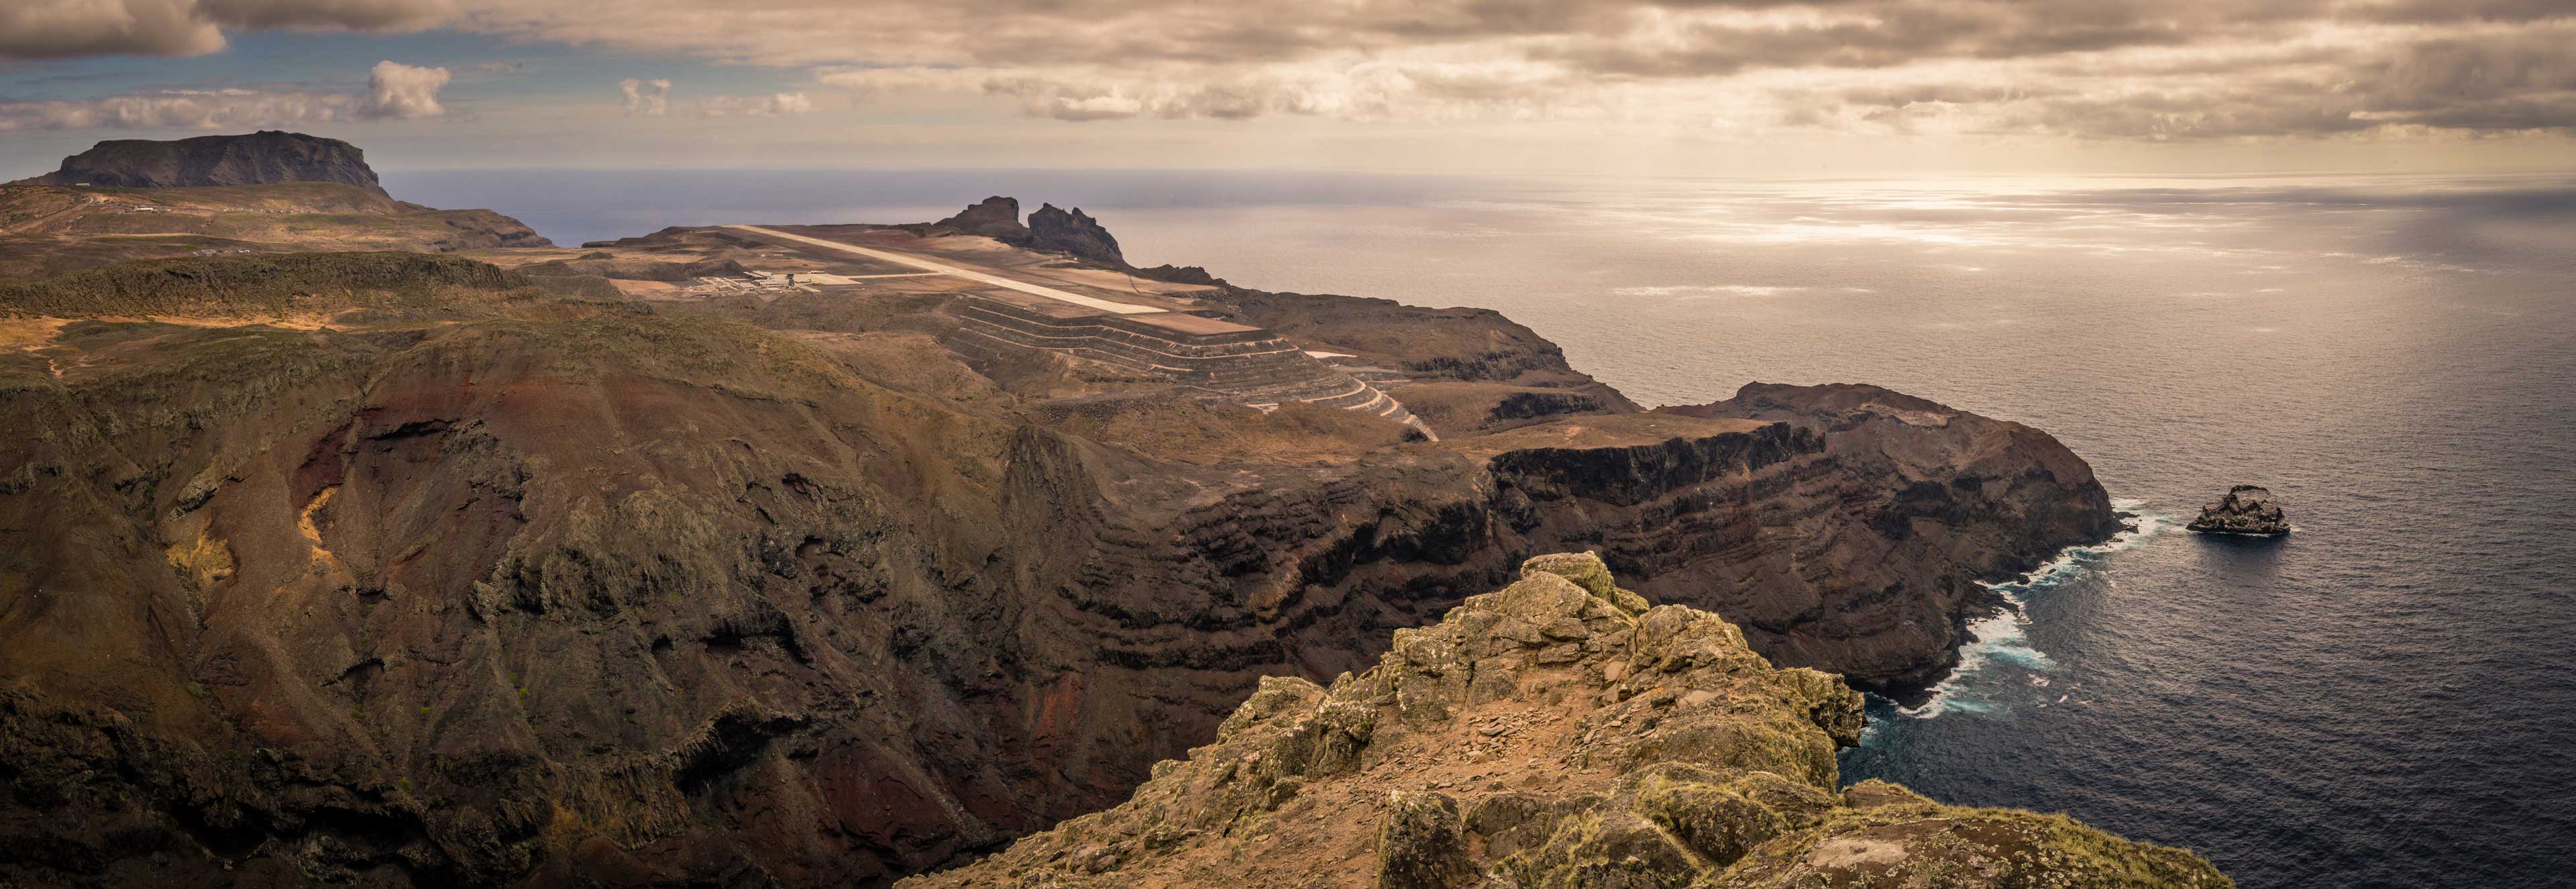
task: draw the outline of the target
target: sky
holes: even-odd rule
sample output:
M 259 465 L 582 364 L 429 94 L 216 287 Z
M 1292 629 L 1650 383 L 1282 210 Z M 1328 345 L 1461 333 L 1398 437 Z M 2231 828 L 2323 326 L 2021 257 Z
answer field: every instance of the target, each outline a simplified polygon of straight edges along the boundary
M 2526 172 L 2576 168 L 2576 0 L 1071 0 L 901 2 L 778 0 L 7 0 L 0 4 L 0 171 L 28 176 L 99 140 L 287 129 L 351 140 L 381 169 L 723 168 L 1314 169 L 1703 176 L 1864 176 L 1932 174 L 2241 174 L 2297 171 Z

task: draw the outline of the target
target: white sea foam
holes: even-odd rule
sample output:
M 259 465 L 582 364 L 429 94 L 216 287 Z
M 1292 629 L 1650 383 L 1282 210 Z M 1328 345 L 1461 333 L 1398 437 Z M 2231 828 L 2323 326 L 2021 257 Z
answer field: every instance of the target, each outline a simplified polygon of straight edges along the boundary
M 1983 584 L 2004 602 L 1996 612 L 1971 621 L 1965 629 L 1973 641 L 1961 647 L 1957 666 L 1931 689 L 1931 696 L 1919 706 L 1897 710 L 1902 716 L 1928 719 L 1949 712 L 1989 713 L 2007 709 L 2007 704 L 1988 698 L 1989 689 L 1977 681 L 1986 666 L 2001 660 L 2038 673 L 2056 668 L 2049 656 L 2028 642 L 2027 597 L 2077 576 L 2108 554 L 2138 546 L 2147 539 L 2180 526 L 2162 515 L 2141 511 L 2141 500 L 2114 500 L 2111 506 L 2130 521 L 2122 531 L 2100 544 L 2066 548 L 2048 562 L 2013 580 Z M 2028 678 L 2031 685 L 2046 686 L 2049 680 L 2035 675 Z

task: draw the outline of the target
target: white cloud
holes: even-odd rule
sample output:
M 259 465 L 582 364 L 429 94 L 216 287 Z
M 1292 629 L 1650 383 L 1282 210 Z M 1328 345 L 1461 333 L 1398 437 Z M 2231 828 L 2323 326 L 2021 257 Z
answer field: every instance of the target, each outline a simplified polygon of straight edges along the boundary
M 416 67 L 386 60 L 374 67 L 365 93 L 321 92 L 292 88 L 173 90 L 124 94 L 92 99 L 0 102 L 0 131 L 90 129 L 172 129 L 233 130 L 308 123 L 433 117 L 445 113 L 436 93 L 451 79 L 447 69 Z
M 767 96 L 737 97 L 719 95 L 708 100 L 700 109 L 703 116 L 788 116 L 811 112 L 815 105 L 805 92 L 781 92 Z
M 379 62 L 371 71 L 366 112 L 371 117 L 406 119 L 439 116 L 444 110 L 436 95 L 452 78 L 447 68 L 416 67 L 387 60 Z
M 364 116 L 360 98 L 349 94 L 288 91 L 221 90 L 217 91 L 177 91 L 121 95 L 89 100 L 31 101 L 0 103 L 0 131 L 79 129 L 241 129 L 284 124 L 353 120 Z
M 659 78 L 647 80 L 629 77 L 619 82 L 619 87 L 624 97 L 626 112 L 631 115 L 664 116 L 668 109 L 668 97 L 672 84 L 669 79 Z

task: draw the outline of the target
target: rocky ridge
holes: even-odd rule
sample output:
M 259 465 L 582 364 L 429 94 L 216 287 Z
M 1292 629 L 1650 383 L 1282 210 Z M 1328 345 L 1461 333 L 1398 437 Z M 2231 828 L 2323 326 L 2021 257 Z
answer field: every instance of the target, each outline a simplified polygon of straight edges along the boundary
M 1374 666 L 1321 685 L 1296 677 L 1270 677 L 1219 726 L 1214 742 L 1159 764 L 1127 803 L 1069 821 L 968 866 L 902 882 L 907 889 L 951 887 L 1173 887 L 1221 885 L 1462 889 L 1898 886 L 2232 887 L 2232 882 L 2191 853 L 2123 840 L 2057 816 L 1941 805 L 1881 781 L 1839 789 L 1834 749 L 1857 742 L 1863 721 L 1860 697 L 1830 674 L 1768 665 L 1723 618 L 1685 606 L 1656 606 L 1618 586 L 1597 556 L 1572 554 L 1531 558 L 1507 588 L 1467 598 L 1434 626 L 1396 631 L 1390 652 Z

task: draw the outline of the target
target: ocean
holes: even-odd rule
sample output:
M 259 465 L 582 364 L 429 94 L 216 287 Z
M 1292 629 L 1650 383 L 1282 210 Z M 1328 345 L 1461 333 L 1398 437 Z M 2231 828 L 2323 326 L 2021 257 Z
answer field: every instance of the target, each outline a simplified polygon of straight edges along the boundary
M 2115 833 L 2199 850 L 2247 887 L 2566 886 L 2576 862 L 2576 477 L 2576 177 L 2296 177 L 1741 181 L 1423 177 L 1337 173 L 441 171 L 386 174 L 395 195 L 437 206 L 491 206 L 566 244 L 715 222 L 899 222 L 935 219 L 991 193 L 1085 208 L 1119 237 L 1133 263 L 1200 265 L 1243 286 L 1497 308 L 1560 343 L 1573 363 L 1647 404 L 1707 403 L 1748 382 L 1871 382 L 2052 432 L 2091 463 L 2134 528 L 2000 590 L 2013 607 L 1980 620 L 1959 669 L 1919 708 L 1873 699 L 1865 742 L 1842 757 L 1846 781 L 1886 777 L 1947 802 L 2060 811 Z M 2284 500 L 2296 531 L 2284 540 L 2211 539 L 2181 530 L 2199 505 L 2238 483 L 2264 484 Z

